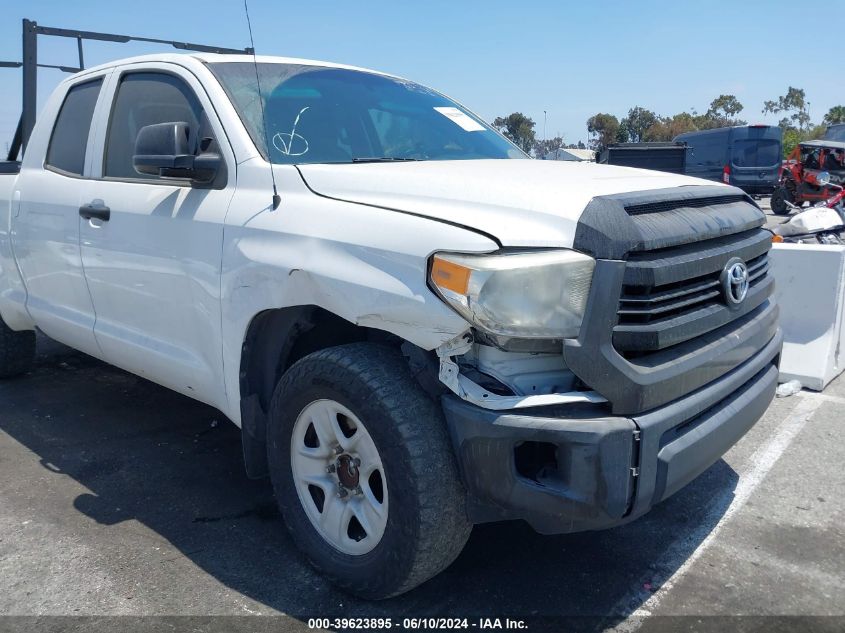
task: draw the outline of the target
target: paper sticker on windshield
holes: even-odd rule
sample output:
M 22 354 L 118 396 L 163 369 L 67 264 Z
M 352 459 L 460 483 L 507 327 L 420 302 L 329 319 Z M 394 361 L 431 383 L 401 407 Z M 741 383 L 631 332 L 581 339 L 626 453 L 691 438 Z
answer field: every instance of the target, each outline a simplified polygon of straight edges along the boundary
M 484 127 L 461 110 L 455 107 L 434 107 L 434 109 L 457 124 L 466 131 L 485 131 Z

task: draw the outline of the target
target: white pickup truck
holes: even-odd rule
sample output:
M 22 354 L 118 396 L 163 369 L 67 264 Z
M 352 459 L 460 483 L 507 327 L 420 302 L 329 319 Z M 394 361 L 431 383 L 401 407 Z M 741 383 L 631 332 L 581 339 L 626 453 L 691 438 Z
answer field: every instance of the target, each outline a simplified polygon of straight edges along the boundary
M 781 342 L 767 261 L 770 242 L 759 207 L 739 189 L 680 176 L 602 165 L 532 160 L 463 106 L 429 88 L 382 73 L 327 63 L 268 57 L 166 54 L 128 59 L 85 70 L 60 83 L 41 113 L 21 163 L 2 163 L 0 226 L 0 376 L 12 377 L 31 367 L 35 331 L 219 409 L 240 427 L 249 476 L 270 475 L 285 522 L 298 545 L 333 582 L 362 597 L 381 598 L 407 591 L 443 570 L 460 552 L 474 523 L 522 518 L 543 534 L 607 528 L 633 520 L 707 469 L 758 420 L 774 395 Z

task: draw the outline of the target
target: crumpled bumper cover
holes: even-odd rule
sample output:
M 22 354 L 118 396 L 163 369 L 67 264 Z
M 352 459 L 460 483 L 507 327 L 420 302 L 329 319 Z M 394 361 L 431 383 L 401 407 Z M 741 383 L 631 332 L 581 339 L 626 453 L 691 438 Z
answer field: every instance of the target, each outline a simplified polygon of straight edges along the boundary
M 469 517 L 476 523 L 522 518 L 540 533 L 561 533 L 608 528 L 635 519 L 691 481 L 716 461 L 753 426 L 766 410 L 776 390 L 782 336 L 779 331 L 754 357 L 717 380 L 687 396 L 662 407 L 629 417 L 610 415 L 608 406 L 588 404 L 518 413 L 485 410 L 451 395 L 443 396 L 443 408 L 467 492 Z M 535 474 L 526 474 L 517 464 L 516 450 L 527 442 L 543 444 L 552 460 Z

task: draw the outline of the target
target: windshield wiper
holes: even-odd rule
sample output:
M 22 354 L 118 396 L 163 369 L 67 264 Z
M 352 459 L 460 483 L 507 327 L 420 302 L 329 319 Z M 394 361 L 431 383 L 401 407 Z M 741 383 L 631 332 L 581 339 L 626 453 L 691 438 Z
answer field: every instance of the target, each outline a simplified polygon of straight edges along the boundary
M 397 162 L 420 161 L 424 159 L 404 157 L 353 157 L 352 160 L 353 163 L 387 162 Z

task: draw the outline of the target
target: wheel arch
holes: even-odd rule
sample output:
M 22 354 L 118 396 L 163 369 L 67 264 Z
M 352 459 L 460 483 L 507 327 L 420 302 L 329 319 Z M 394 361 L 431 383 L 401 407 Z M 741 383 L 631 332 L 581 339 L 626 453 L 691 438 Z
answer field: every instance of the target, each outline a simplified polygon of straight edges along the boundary
M 323 349 L 353 342 L 373 341 L 400 347 L 403 342 L 399 337 L 384 331 L 358 325 L 314 304 L 263 310 L 254 316 L 247 327 L 241 351 L 239 378 L 240 408 L 243 449 L 248 477 L 257 478 L 267 476 L 266 435 L 267 414 L 274 389 L 282 375 L 293 363 L 307 355 Z

